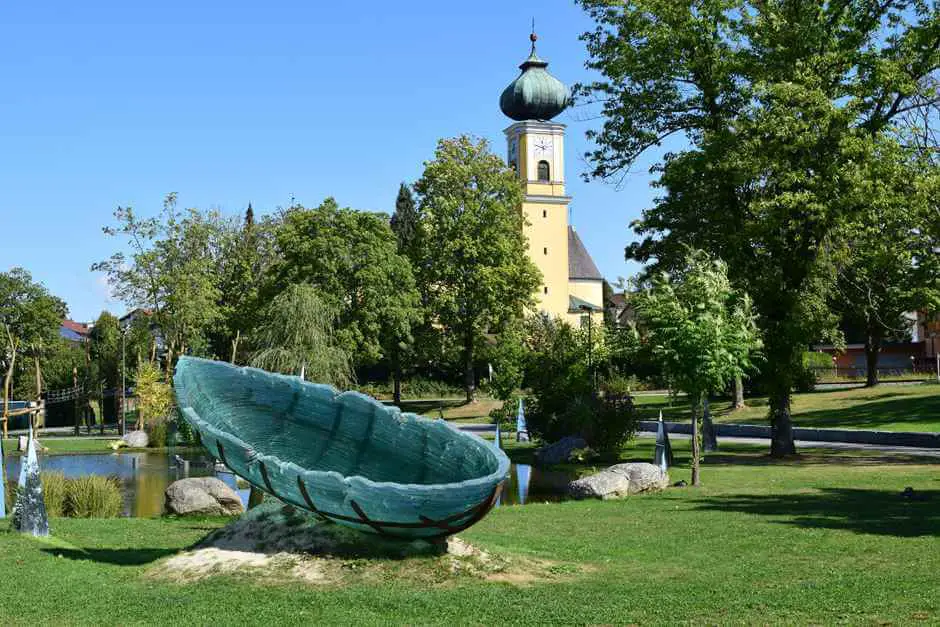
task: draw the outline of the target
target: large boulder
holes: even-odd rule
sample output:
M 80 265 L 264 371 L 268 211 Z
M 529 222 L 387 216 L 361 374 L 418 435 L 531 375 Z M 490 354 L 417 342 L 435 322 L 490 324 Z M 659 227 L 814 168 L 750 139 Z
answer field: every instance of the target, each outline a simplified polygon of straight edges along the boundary
M 535 460 L 537 464 L 543 466 L 557 464 L 567 461 L 570 454 L 574 449 L 584 448 L 588 445 L 584 439 L 576 436 L 567 436 L 552 444 L 539 448 L 535 453 Z
M 644 463 L 629 463 L 619 464 L 609 467 L 607 471 L 623 475 L 629 479 L 630 484 L 629 493 L 633 494 L 642 492 L 662 490 L 669 486 L 669 475 L 654 464 L 642 462 Z
M 144 430 L 136 430 L 126 433 L 123 439 L 127 447 L 132 448 L 146 448 L 149 443 L 149 436 Z
M 630 485 L 629 478 L 619 473 L 614 473 L 606 470 L 571 482 L 568 486 L 568 494 L 576 499 L 598 498 L 603 499 L 619 498 L 628 495 Z
M 244 507 L 238 494 L 231 488 L 219 479 L 212 477 L 199 477 L 182 479 L 174 482 L 168 486 L 165 492 L 165 508 L 168 513 L 180 515 L 241 515 L 244 511 Z
M 571 482 L 568 486 L 568 494 L 576 499 L 594 498 L 603 499 L 621 498 L 631 494 L 642 492 L 662 490 L 669 485 L 668 473 L 662 472 L 659 467 L 648 463 L 626 463 L 612 466 L 598 473 Z

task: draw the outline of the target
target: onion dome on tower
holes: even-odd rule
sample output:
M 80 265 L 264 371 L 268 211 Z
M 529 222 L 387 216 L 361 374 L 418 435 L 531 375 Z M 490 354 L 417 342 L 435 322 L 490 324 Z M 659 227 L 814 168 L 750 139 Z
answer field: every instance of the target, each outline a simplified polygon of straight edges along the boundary
M 532 45 L 529 57 L 519 66 L 522 72 L 503 92 L 500 98 L 500 108 L 505 115 L 517 121 L 530 120 L 549 120 L 561 113 L 570 103 L 569 93 L 567 87 L 547 71 L 548 62 L 538 57 L 535 48 L 537 36 L 534 32 L 530 36 Z

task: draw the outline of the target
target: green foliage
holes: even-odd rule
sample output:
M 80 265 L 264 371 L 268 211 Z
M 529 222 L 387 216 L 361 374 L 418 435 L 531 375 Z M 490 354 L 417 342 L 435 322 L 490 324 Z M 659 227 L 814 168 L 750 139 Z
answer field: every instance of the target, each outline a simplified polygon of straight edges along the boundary
M 402 381 L 402 396 L 406 399 L 445 399 L 458 397 L 462 395 L 463 391 L 462 387 L 451 382 L 425 378 L 420 376 L 413 376 Z M 393 388 L 392 382 L 385 382 L 369 382 L 354 386 L 358 391 L 376 398 L 392 398 Z
M 390 226 L 396 237 L 398 252 L 409 259 L 414 259 L 417 252 L 417 238 L 419 234 L 420 222 L 420 214 L 418 213 L 413 193 L 408 185 L 402 182 L 396 199 L 395 210 L 390 221 Z
M 64 473 L 57 471 L 45 471 L 40 473 L 40 477 L 42 488 L 43 498 L 48 516 L 53 517 L 61 517 L 66 515 L 69 490 L 70 486 L 69 482 Z
M 123 498 L 119 481 L 116 477 L 109 477 L 98 475 L 91 474 L 73 478 L 68 481 L 65 515 L 74 518 L 111 518 L 119 516 L 123 509 Z
M 272 371 L 288 374 L 303 374 L 305 379 L 345 387 L 354 379 L 348 354 L 338 343 L 334 326 L 336 315 L 314 287 L 304 284 L 293 284 L 274 298 L 264 310 L 260 325 L 252 333 L 250 340 L 253 350 L 250 359 L 251 365 Z
M 690 148 L 665 154 L 657 168 L 664 193 L 634 227 L 644 239 L 628 248 L 628 256 L 670 270 L 682 264 L 685 245 L 697 246 L 727 261 L 733 283 L 753 296 L 766 347 L 765 379 L 772 384 L 771 423 L 774 430 L 772 453 L 794 452 L 788 399 L 804 345 L 834 335 L 836 321 L 826 301 L 834 281 L 831 253 L 834 235 L 870 204 L 871 166 L 883 157 L 881 147 L 894 141 L 900 116 L 927 111 L 936 101 L 938 83 L 930 77 L 939 62 L 935 34 L 940 16 L 925 2 L 875 3 L 805 3 L 708 0 L 689 7 L 656 0 L 632 0 L 616 6 L 602 0 L 580 0 L 598 27 L 585 34 L 591 67 L 603 75 L 598 81 L 578 87 L 580 94 L 602 100 L 603 128 L 592 135 L 599 147 L 589 155 L 595 177 L 613 178 L 628 170 L 642 154 L 673 134 L 687 138 Z M 934 116 L 916 116 L 915 126 L 928 132 Z
M 42 486 L 43 498 L 48 516 L 52 517 L 89 518 L 111 518 L 119 516 L 123 510 L 123 497 L 119 480 L 115 477 L 107 477 L 93 474 L 70 478 L 60 471 L 42 471 L 40 475 Z M 17 483 L 11 480 L 6 483 L 7 511 L 11 511 L 16 498 Z
M 551 442 L 569 435 L 580 435 L 593 447 L 605 451 L 617 449 L 636 431 L 638 417 L 628 390 L 628 381 L 613 373 L 608 366 L 611 354 L 607 336 L 601 327 L 591 334 L 593 343 L 589 363 L 588 334 L 584 329 L 576 330 L 565 321 L 536 315 L 527 322 L 527 342 L 530 352 L 528 356 L 525 381 L 531 392 L 531 399 L 526 406 L 527 425 L 531 433 L 539 439 Z M 592 366 L 598 374 L 598 390 L 594 389 Z
M 99 383 L 108 388 L 115 388 L 120 387 L 121 379 L 121 332 L 119 320 L 114 315 L 105 311 L 100 314 L 93 327 L 90 336 L 89 354 L 94 365 L 94 374 L 92 379 L 95 389 Z
M 420 248 L 415 269 L 423 299 L 441 327 L 460 348 L 467 398 L 472 399 L 475 387 L 474 356 L 487 331 L 500 329 L 511 320 L 521 316 L 525 307 L 532 305 L 534 293 L 540 282 L 539 272 L 527 255 L 527 244 L 523 232 L 522 189 L 518 178 L 502 159 L 491 153 L 485 141 L 462 136 L 439 141 L 434 160 L 427 163 L 421 178 L 415 185 L 421 218 L 419 239 Z
M 108 260 L 92 264 L 92 271 L 105 272 L 116 295 L 128 305 L 152 310 L 154 322 L 173 353 L 188 351 L 198 354 L 207 354 L 210 333 L 221 318 L 220 258 L 226 233 L 230 226 L 217 211 L 201 212 L 197 209 L 177 210 L 175 192 L 165 198 L 162 213 L 157 217 L 142 220 L 131 207 L 119 207 L 114 213 L 118 226 L 103 228 L 105 235 L 125 237 L 132 251 L 129 257 L 123 252 L 114 253 Z
M 638 313 L 647 331 L 654 355 L 659 361 L 674 387 L 697 399 L 708 393 L 722 390 L 735 376 L 743 376 L 751 365 L 751 353 L 761 346 L 749 297 L 732 289 L 725 264 L 710 257 L 702 251 L 690 251 L 682 272 L 673 277 L 663 274 L 653 277 L 650 287 L 637 295 L 635 300 Z
M 163 377 L 158 367 L 150 362 L 144 362 L 139 365 L 136 374 L 136 389 L 138 408 L 138 425 L 151 429 L 155 427 L 160 430 L 159 422 L 165 424 L 173 403 L 172 387 L 163 381 Z M 163 431 L 163 444 L 152 444 L 156 446 L 165 446 L 165 425 Z
M 396 239 L 385 214 L 372 213 L 339 207 L 334 199 L 328 198 L 317 208 L 293 207 L 285 213 L 275 235 L 281 258 L 273 270 L 273 278 L 268 293 L 282 292 L 292 285 L 302 283 L 313 286 L 336 316 L 335 337 L 338 346 L 351 356 L 356 366 L 374 363 L 388 353 L 393 346 L 410 340 L 412 324 L 419 320 L 418 295 L 409 261 L 398 253 Z
M 485 354 L 487 361 L 493 366 L 493 375 L 489 383 L 489 388 L 493 397 L 502 400 L 507 401 L 513 397 L 518 389 L 522 387 L 525 371 L 526 352 L 524 323 L 523 319 L 513 319 L 500 332 L 495 335 L 493 344 L 486 347 Z

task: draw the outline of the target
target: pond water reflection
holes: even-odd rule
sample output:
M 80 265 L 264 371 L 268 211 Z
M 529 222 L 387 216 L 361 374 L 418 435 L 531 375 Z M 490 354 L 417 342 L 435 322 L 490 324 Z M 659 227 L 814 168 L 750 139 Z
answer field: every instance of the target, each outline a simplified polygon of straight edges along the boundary
M 60 471 L 70 477 L 92 474 L 116 476 L 122 484 L 125 502 L 124 515 L 134 517 L 152 517 L 162 515 L 165 490 L 170 483 L 186 476 L 174 461 L 177 453 L 153 452 L 130 452 L 128 453 L 60 455 L 40 456 L 40 466 L 43 471 Z M 561 500 L 570 477 L 566 472 L 544 470 L 524 464 L 513 464 L 498 505 L 515 505 L 528 503 Z M 249 488 L 237 489 L 236 478 L 232 473 L 215 471 L 213 458 L 204 452 L 189 451 L 178 456 L 189 462 L 188 477 L 215 476 L 237 490 L 243 502 L 247 504 Z M 8 479 L 15 479 L 19 475 L 20 457 L 11 457 L 4 459 Z

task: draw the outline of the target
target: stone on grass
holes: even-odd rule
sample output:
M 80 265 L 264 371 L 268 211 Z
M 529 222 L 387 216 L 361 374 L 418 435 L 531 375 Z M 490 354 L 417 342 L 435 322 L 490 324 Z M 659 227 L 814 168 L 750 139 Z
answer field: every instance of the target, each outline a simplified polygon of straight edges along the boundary
M 123 439 L 127 447 L 132 448 L 146 448 L 149 443 L 149 438 L 146 432 L 142 430 L 137 430 L 126 433 Z
M 562 463 L 567 461 L 572 451 L 576 449 L 584 448 L 588 445 L 584 439 L 576 436 L 567 436 L 552 444 L 539 448 L 535 453 L 535 460 L 538 465 L 552 465 Z
M 642 492 L 662 490 L 669 486 L 669 475 L 653 464 L 640 462 L 613 465 L 607 471 L 625 475 L 629 480 L 630 484 L 629 493 L 633 494 Z
M 583 499 L 592 498 L 605 499 L 620 498 L 628 495 L 630 486 L 629 478 L 622 474 L 606 470 L 571 482 L 568 486 L 568 494 L 576 499 Z
M 178 480 L 169 485 L 165 492 L 165 508 L 168 513 L 179 515 L 238 515 L 244 513 L 244 507 L 238 494 L 221 480 L 213 477 L 198 477 Z
M 568 487 L 568 494 L 576 499 L 594 498 L 603 499 L 622 498 L 629 495 L 642 492 L 662 490 L 669 485 L 669 476 L 653 464 L 645 463 L 626 463 L 612 466 L 596 474 L 581 478 L 570 483 Z

